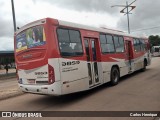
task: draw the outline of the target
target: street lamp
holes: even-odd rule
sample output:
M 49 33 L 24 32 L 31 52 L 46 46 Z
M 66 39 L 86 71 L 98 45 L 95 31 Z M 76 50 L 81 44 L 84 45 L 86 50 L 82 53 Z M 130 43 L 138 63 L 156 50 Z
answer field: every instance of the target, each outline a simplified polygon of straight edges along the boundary
M 129 14 L 132 14 L 130 12 L 134 9 L 135 9 L 136 6 L 131 6 L 135 1 L 136 3 L 136 0 L 131 3 L 129 5 L 127 1 L 126 4 L 127 5 L 114 5 L 110 7 L 125 7 L 119 12 L 122 13 L 126 13 L 123 15 L 127 15 L 128 25 L 128 32 L 130 35 L 130 27 Z M 127 10 L 126 12 L 124 11 Z M 130 7 L 130 11 L 129 9 Z
M 14 27 L 14 32 L 16 32 L 16 22 L 15 13 L 14 6 L 14 2 L 15 1 L 11 0 L 12 10 L 13 21 Z

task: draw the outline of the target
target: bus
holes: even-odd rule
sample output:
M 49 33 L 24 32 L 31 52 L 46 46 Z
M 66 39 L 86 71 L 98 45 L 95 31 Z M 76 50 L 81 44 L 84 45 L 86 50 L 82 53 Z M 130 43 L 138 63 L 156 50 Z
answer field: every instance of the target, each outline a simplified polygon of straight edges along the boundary
M 152 49 L 152 55 L 155 57 L 159 57 L 160 55 L 160 46 L 153 46 Z
M 130 74 L 138 70 L 143 70 L 145 72 L 146 66 L 150 65 L 151 61 L 149 49 L 149 43 L 147 38 L 135 37 L 124 33 L 119 31 L 109 29 L 97 28 L 87 26 L 69 22 L 59 20 L 51 18 L 44 18 L 46 19 L 41 19 L 28 24 L 19 29 L 15 32 L 14 41 L 14 46 L 15 58 L 17 70 L 17 74 L 18 84 L 21 90 L 25 92 L 37 94 L 50 95 L 58 96 L 82 91 L 89 90 L 96 87 L 109 82 L 113 85 L 117 85 L 120 77 Z

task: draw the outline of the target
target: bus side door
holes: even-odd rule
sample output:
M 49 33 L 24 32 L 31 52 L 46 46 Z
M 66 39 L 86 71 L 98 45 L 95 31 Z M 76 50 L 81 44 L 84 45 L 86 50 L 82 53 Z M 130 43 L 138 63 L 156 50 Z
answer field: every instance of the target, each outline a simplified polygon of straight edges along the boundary
M 131 41 L 126 40 L 125 42 L 126 48 L 126 57 L 128 58 L 126 58 L 128 61 L 128 70 L 129 74 L 131 72 L 133 72 L 133 62 L 132 64 L 133 54 L 132 45 Z
M 98 59 L 97 54 L 98 53 L 97 50 L 98 50 L 97 47 L 98 45 L 97 44 L 98 40 L 97 42 L 96 39 L 92 38 L 84 38 L 85 46 L 86 53 L 87 59 L 87 64 L 88 68 L 89 80 L 90 78 L 89 82 L 89 86 L 91 87 L 98 84 L 100 82 L 99 73 L 98 66 L 98 62 L 96 61 L 98 61 L 97 57 Z

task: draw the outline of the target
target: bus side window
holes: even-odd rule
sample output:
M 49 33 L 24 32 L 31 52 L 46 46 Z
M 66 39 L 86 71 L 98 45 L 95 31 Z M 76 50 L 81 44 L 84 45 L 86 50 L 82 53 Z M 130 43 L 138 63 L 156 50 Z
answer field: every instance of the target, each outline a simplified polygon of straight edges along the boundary
M 103 54 L 114 53 L 115 51 L 113 39 L 112 35 L 108 34 L 104 35 L 106 34 L 100 34 L 100 40 L 101 46 L 101 50 Z
M 59 44 L 60 51 L 62 56 L 66 57 L 75 56 L 83 55 L 82 45 L 80 33 L 79 31 L 73 30 L 63 29 L 59 28 L 57 31 L 57 33 Z
M 78 43 L 77 42 L 74 48 L 74 51 L 76 55 L 81 55 L 81 53 L 83 53 L 82 49 L 82 45 Z
M 159 48 L 155 48 L 155 52 L 159 52 L 160 50 Z
M 68 43 L 62 43 L 60 47 L 61 49 L 61 54 L 64 56 L 70 56 L 71 52 L 72 54 L 72 49 Z
M 123 37 L 119 37 L 119 46 L 120 44 L 118 51 L 120 52 L 124 52 L 125 50 L 124 41 Z
M 114 36 L 114 42 L 116 50 L 117 53 L 121 53 L 124 52 L 124 42 L 123 37 Z
M 140 52 L 141 51 L 141 47 L 140 40 L 138 39 L 134 39 L 134 48 L 135 52 Z
M 137 39 L 137 47 L 139 53 L 141 50 L 141 44 L 139 39 Z

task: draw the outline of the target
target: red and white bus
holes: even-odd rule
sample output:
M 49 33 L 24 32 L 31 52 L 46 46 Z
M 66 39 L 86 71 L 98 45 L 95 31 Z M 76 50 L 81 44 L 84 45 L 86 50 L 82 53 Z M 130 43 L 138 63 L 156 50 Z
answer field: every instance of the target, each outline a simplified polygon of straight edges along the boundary
M 133 37 L 129 35 L 126 35 L 122 32 L 108 29 L 96 28 L 63 21 L 50 18 L 46 18 L 31 23 L 26 25 L 18 30 L 15 34 L 14 46 L 16 63 L 17 67 L 17 72 L 19 87 L 25 92 L 41 94 L 56 95 L 62 95 L 82 91 L 88 90 L 101 85 L 107 82 L 110 82 L 114 85 L 118 84 L 119 78 L 125 75 L 130 74 L 138 70 L 145 70 L 147 65 L 151 63 L 148 41 L 146 38 Z

